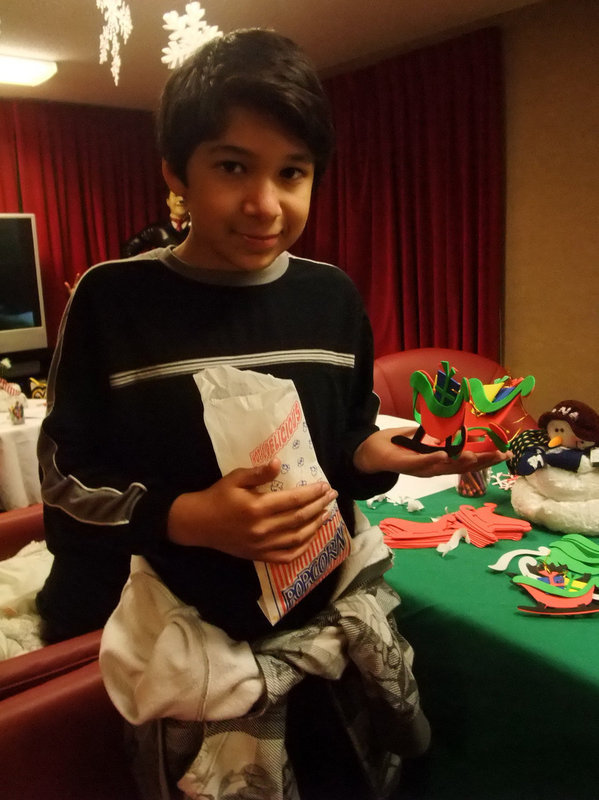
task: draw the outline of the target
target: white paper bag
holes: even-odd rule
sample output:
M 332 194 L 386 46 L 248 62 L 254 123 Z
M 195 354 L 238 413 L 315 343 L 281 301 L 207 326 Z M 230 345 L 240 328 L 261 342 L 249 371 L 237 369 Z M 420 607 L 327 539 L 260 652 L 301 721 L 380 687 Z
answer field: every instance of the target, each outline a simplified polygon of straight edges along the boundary
M 267 463 L 275 457 L 279 458 L 282 465 L 280 473 L 270 484 L 260 487 L 260 491 L 276 491 L 327 480 L 316 458 L 301 403 L 293 382 L 256 372 L 225 366 L 219 366 L 198 372 L 194 377 L 202 396 L 205 423 L 213 445 L 220 470 L 224 476 L 238 467 L 252 467 Z M 335 500 L 328 507 L 329 515 L 304 555 L 289 564 L 276 564 L 254 561 L 262 591 L 259 604 L 271 624 L 275 624 L 350 554 L 350 537 Z

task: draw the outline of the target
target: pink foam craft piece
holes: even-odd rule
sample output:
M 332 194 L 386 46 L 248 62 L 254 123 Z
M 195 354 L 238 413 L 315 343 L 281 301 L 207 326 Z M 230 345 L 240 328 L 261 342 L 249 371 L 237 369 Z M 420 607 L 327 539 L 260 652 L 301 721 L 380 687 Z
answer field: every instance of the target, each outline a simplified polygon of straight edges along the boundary
M 382 520 L 379 524 L 384 534 L 384 540 L 387 545 L 395 549 L 406 548 L 422 548 L 435 547 L 439 544 L 448 541 L 456 529 L 462 527 L 453 514 L 446 514 L 435 521 L 427 522 L 390 518 Z
M 500 539 L 507 539 L 518 540 L 522 538 L 523 533 L 531 529 L 530 523 L 522 520 L 495 514 L 496 503 L 486 503 L 478 509 L 468 505 L 464 505 L 455 513 L 458 520 L 467 528 L 472 543 L 479 547 L 494 543 Z
M 527 521 L 495 514 L 496 503 L 486 503 L 480 509 L 469 505 L 462 505 L 456 512 L 448 513 L 431 522 L 422 522 L 393 518 L 383 519 L 379 524 L 384 536 L 385 543 L 393 549 L 435 547 L 448 541 L 454 532 L 460 528 L 465 528 L 471 543 L 478 547 L 484 547 L 503 539 L 519 540 L 532 526 Z

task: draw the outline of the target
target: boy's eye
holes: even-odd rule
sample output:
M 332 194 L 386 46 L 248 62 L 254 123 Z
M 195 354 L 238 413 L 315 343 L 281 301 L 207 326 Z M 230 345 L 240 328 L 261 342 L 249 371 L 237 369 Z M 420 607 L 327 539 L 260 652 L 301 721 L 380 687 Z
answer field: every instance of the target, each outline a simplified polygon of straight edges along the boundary
M 287 180 L 293 181 L 298 180 L 306 176 L 306 171 L 303 169 L 294 166 L 290 166 L 281 170 L 281 177 Z
M 229 174 L 241 174 L 244 170 L 244 166 L 239 162 L 231 160 L 225 160 L 218 163 L 218 167 L 225 172 Z

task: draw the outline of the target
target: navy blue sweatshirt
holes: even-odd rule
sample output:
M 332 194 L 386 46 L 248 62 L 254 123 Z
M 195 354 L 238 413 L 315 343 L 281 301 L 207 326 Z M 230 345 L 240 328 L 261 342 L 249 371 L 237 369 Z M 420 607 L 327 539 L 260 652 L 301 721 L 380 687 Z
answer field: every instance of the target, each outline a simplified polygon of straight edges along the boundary
M 397 478 L 393 473 L 359 474 L 352 465 L 353 450 L 374 431 L 378 400 L 372 392 L 372 334 L 358 291 L 348 277 L 336 267 L 283 254 L 267 269 L 253 274 L 196 269 L 182 263 L 168 247 L 127 260 L 99 264 L 85 273 L 67 305 L 49 377 L 48 396 L 49 413 L 42 426 L 39 448 L 47 542 L 54 557 L 53 569 L 37 600 L 50 639 L 60 639 L 102 626 L 118 601 L 132 553 L 142 554 L 181 601 L 196 606 L 204 618 L 238 639 L 252 639 L 272 629 L 256 603 L 261 591 L 252 562 L 206 548 L 177 546 L 166 537 L 166 522 L 170 506 L 178 494 L 207 488 L 221 477 L 204 421 L 202 401 L 192 375 L 204 367 L 225 364 L 293 380 L 300 397 L 318 460 L 331 485 L 339 492 L 339 507 L 352 532 L 352 501 L 387 490 Z M 278 624 L 287 627 L 303 624 L 327 603 L 336 582 L 334 572 Z

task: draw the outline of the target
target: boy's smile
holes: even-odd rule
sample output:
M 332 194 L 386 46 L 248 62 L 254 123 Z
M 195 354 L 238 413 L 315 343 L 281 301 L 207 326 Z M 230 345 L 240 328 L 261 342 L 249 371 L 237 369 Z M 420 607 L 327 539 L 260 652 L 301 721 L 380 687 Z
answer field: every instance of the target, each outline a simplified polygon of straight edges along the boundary
M 176 248 L 177 255 L 189 264 L 212 269 L 244 271 L 260 270 L 269 266 L 276 257 L 293 245 L 303 230 L 309 211 L 314 169 L 312 155 L 304 143 L 294 137 L 269 117 L 241 107 L 231 109 L 226 130 L 217 139 L 199 143 L 187 163 L 187 187 L 164 165 L 165 176 L 171 189 L 185 197 L 192 221 L 190 233 L 185 241 Z

